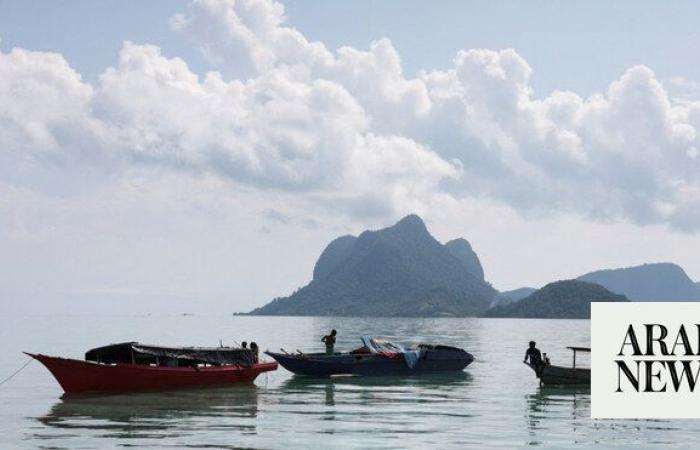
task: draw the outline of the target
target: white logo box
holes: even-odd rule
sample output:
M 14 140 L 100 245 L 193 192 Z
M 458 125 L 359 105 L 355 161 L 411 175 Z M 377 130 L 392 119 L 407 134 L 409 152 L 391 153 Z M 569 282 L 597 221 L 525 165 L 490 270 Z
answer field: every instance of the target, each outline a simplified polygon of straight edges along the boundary
M 700 302 L 640 302 L 618 303 L 592 302 L 591 318 L 591 418 L 700 418 L 700 316 Z M 660 338 L 664 326 L 668 334 L 663 341 L 668 352 L 674 351 L 676 355 L 662 355 L 662 347 L 658 339 L 652 340 L 651 344 L 652 355 L 647 355 L 647 336 L 650 330 L 653 338 Z M 628 332 L 631 324 L 642 355 L 636 355 L 632 337 Z M 688 375 L 699 380 L 691 392 Z M 623 365 L 631 371 L 632 379 L 622 370 Z M 633 380 L 639 381 L 638 392 Z M 682 324 L 685 332 L 680 332 Z M 665 386 L 665 392 L 659 392 Z M 622 349 L 623 356 L 619 356 Z

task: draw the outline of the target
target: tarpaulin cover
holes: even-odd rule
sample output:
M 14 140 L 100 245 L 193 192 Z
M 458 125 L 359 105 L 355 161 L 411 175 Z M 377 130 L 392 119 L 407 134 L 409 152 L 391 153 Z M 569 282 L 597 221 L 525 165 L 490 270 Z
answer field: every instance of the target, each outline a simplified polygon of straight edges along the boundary
M 373 338 L 370 336 L 362 336 L 362 341 L 365 346 L 372 353 L 380 354 L 390 358 L 395 358 L 403 355 L 406 364 L 410 369 L 414 368 L 423 352 L 424 351 L 419 349 L 413 350 L 407 350 L 402 345 L 393 343 L 385 340 Z

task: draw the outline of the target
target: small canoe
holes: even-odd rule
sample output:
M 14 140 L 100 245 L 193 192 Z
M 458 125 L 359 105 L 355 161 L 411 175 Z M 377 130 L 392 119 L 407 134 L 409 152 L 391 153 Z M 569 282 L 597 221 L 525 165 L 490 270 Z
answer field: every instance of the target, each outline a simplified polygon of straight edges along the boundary
M 347 353 L 336 353 L 330 356 L 323 353 L 303 353 L 291 354 L 287 353 L 265 352 L 286 369 L 296 374 L 317 377 L 326 377 L 342 375 L 380 376 L 387 375 L 409 375 L 449 371 L 462 371 L 475 359 L 471 354 L 462 349 L 449 346 L 420 344 L 406 350 L 397 345 L 381 341 L 382 348 L 372 345 L 380 341 L 363 336 L 363 342 L 373 343 Z M 388 347 L 393 351 L 385 351 Z
M 40 362 L 49 370 L 67 394 L 104 393 L 120 393 L 200 387 L 223 386 L 239 383 L 250 383 L 261 373 L 278 369 L 276 362 L 256 362 L 251 350 L 226 347 L 216 348 L 172 347 L 147 346 L 131 342 L 92 349 L 86 353 L 86 360 L 70 359 L 39 354 L 25 353 Z
M 586 352 L 590 353 L 590 348 L 582 347 L 566 347 L 573 351 L 573 362 L 572 367 L 567 367 L 552 365 L 547 361 L 541 366 L 535 366 L 527 364 L 535 373 L 539 379 L 541 385 L 549 386 L 562 385 L 590 385 L 590 368 L 586 368 L 576 367 L 576 352 Z

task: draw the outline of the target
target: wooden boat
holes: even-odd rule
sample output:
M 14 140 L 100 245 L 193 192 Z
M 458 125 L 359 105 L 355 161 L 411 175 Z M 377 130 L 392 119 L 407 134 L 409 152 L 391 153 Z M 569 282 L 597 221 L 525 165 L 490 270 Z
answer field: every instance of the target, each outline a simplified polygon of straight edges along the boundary
M 543 365 L 539 366 L 534 366 L 528 363 L 527 365 L 533 370 L 540 381 L 540 384 L 548 386 L 553 385 L 590 385 L 590 368 L 586 368 L 576 367 L 576 352 L 585 352 L 590 353 L 590 348 L 584 347 L 566 347 L 573 351 L 573 360 L 572 367 L 566 367 L 551 365 L 546 358 Z
M 419 344 L 407 350 L 398 345 L 365 336 L 363 340 L 364 346 L 350 352 L 328 355 L 324 353 L 297 353 L 297 354 L 266 352 L 286 369 L 296 374 L 317 377 L 327 377 L 337 375 L 358 375 L 369 376 L 392 375 L 409 375 L 433 372 L 454 371 L 460 371 L 467 367 L 475 358 L 463 349 L 449 346 Z
M 168 347 L 145 345 L 133 341 L 96 348 L 87 352 L 84 360 L 71 359 L 24 352 L 39 361 L 50 371 L 67 394 L 100 393 L 115 393 L 213 386 L 222 386 L 238 383 L 252 382 L 260 373 L 276 370 L 278 366 L 276 362 L 257 362 L 252 350 L 232 347 Z

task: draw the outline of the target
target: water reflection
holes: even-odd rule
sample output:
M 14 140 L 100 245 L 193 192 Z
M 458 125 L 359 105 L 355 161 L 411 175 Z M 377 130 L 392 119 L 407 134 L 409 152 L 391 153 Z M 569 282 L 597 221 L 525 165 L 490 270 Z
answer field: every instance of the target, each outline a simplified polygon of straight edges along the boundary
M 302 422 L 317 434 L 358 433 L 355 439 L 359 436 L 377 436 L 431 433 L 443 420 L 463 419 L 472 417 L 474 413 L 464 406 L 470 404 L 465 395 L 469 395 L 474 380 L 473 376 L 465 372 L 438 374 L 424 374 L 420 376 L 344 377 L 320 378 L 293 376 L 283 381 L 271 395 L 277 404 L 276 410 L 296 423 Z M 417 418 L 414 411 L 419 411 L 423 417 Z
M 527 412 L 527 427 L 530 439 L 528 445 L 539 445 L 549 441 L 564 442 L 571 444 L 590 444 L 599 439 L 603 441 L 613 440 L 620 445 L 628 444 L 663 445 L 673 444 L 672 432 L 679 430 L 671 421 L 651 419 L 627 420 L 613 420 L 607 419 L 591 420 L 590 415 L 590 406 L 591 402 L 590 387 L 586 386 L 542 386 L 533 393 L 526 396 Z
M 150 438 L 190 433 L 201 425 L 211 428 L 228 428 L 244 433 L 255 433 L 258 410 L 258 388 L 253 385 L 235 387 L 121 395 L 70 397 L 65 398 L 53 405 L 47 414 L 36 419 L 52 431 L 74 430 L 79 434 L 85 431 L 97 432 L 100 437 L 123 438 Z M 34 438 L 42 438 L 44 430 Z
M 473 382 L 473 376 L 465 372 L 448 373 L 410 377 L 402 376 L 366 377 L 357 376 L 347 377 L 317 378 L 298 376 L 293 376 L 282 383 L 279 388 L 278 396 L 280 403 L 288 405 L 292 408 L 304 405 L 308 406 L 322 404 L 326 407 L 324 419 L 334 420 L 337 408 L 352 407 L 364 407 L 374 405 L 391 405 L 402 406 L 412 403 L 424 403 L 432 402 L 436 404 L 455 401 L 458 397 L 454 392 L 461 392 Z M 304 414 L 304 409 L 294 411 Z
M 461 371 L 432 374 L 423 374 L 418 376 L 338 376 L 327 378 L 318 378 L 294 375 L 282 383 L 280 390 L 298 393 L 302 391 L 313 391 L 322 388 L 341 386 L 365 387 L 369 389 L 375 389 L 383 387 L 417 387 L 432 388 L 445 387 L 456 384 L 465 386 L 473 382 L 473 376 L 467 372 Z
M 539 386 L 535 393 L 529 394 L 526 399 L 528 407 L 528 417 L 530 429 L 536 429 L 540 424 L 542 419 L 549 418 L 555 416 L 559 418 L 570 418 L 574 420 L 584 417 L 589 417 L 590 413 L 590 386 Z
M 572 441 L 576 441 L 577 432 L 582 428 L 587 428 L 590 422 L 590 386 L 539 386 L 535 392 L 526 396 L 527 412 L 527 426 L 531 445 L 538 444 L 550 434 L 552 427 L 555 423 L 557 428 L 564 428 L 569 430 L 565 433 Z

